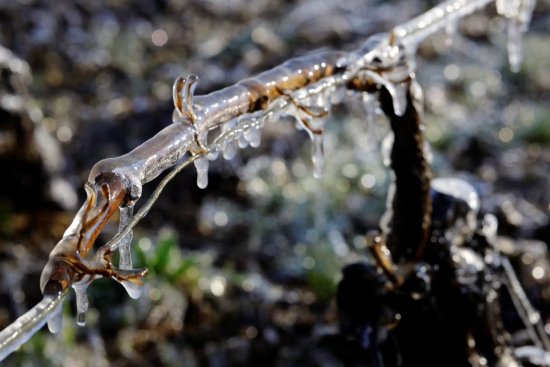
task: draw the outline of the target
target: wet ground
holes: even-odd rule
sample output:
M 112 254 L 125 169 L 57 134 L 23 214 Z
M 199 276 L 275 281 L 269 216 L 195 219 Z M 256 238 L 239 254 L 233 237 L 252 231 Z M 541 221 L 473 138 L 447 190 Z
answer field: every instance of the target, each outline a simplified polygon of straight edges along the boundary
M 172 183 L 135 233 L 135 260 L 150 269 L 144 298 L 132 301 L 118 284 L 108 280 L 96 281 L 90 289 L 91 308 L 86 328 L 76 327 L 73 304 L 66 302 L 63 333 L 55 336 L 43 331 L 5 361 L 8 366 L 194 365 L 221 366 L 261 365 L 294 366 L 318 337 L 338 330 L 334 293 L 342 265 L 365 256 L 365 232 L 376 227 L 385 207 L 388 173 L 382 164 L 379 145 L 389 128 L 382 117 L 375 126 L 366 127 L 358 100 L 351 95 L 346 103 L 337 104 L 327 127 L 325 171 L 322 180 L 313 180 L 309 139 L 288 120 L 266 127 L 260 148 L 241 150 L 231 162 L 220 159 L 211 164 L 208 189 L 197 189 L 194 169 L 186 169 Z M 0 146 L 0 329 L 39 300 L 38 278 L 48 254 L 66 228 L 84 197 L 82 186 L 92 165 L 102 158 L 124 154 L 171 122 L 171 85 L 176 76 L 194 73 L 200 77 L 198 94 L 218 89 L 290 58 L 327 49 L 353 49 L 369 35 L 385 30 L 425 10 L 430 2 L 410 1 L 392 4 L 379 1 L 315 2 L 226 1 L 146 2 L 132 6 L 127 1 L 102 1 L 92 3 L 76 1 L 71 4 L 27 1 L 0 2 L 0 44 L 30 65 L 10 59 L 8 51 L 1 51 L 2 72 Z M 550 298 L 547 249 L 550 239 L 550 111 L 546 102 L 550 95 L 549 2 L 539 2 L 525 45 L 525 63 L 518 75 L 508 72 L 505 49 L 504 24 L 490 8 L 460 23 L 461 36 L 456 36 L 449 45 L 446 35 L 437 35 L 421 46 L 417 77 L 424 88 L 426 111 L 426 136 L 432 145 L 434 175 L 464 177 L 476 187 L 482 197 L 482 210 L 497 214 L 503 249 L 512 256 L 530 296 L 546 317 Z M 115 223 L 98 239 L 102 244 L 116 232 Z M 145 187 L 145 196 L 155 187 L 154 181 Z

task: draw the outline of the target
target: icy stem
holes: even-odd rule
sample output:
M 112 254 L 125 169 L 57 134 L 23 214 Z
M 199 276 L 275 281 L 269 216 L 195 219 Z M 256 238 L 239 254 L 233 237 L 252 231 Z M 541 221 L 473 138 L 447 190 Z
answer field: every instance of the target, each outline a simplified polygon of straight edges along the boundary
M 209 162 L 207 157 L 203 157 L 196 159 L 194 162 L 195 167 L 197 171 L 197 186 L 202 189 L 206 188 L 208 184 L 208 172 Z
M 120 241 L 119 248 L 120 256 L 119 267 L 122 269 L 132 269 L 131 245 L 133 236 L 133 232 L 131 231 Z M 118 233 L 122 232 L 126 227 L 132 218 L 133 212 L 133 204 L 126 207 L 120 207 L 119 210 L 120 215 L 119 224 L 119 228 Z
M 48 323 L 48 328 L 51 333 L 57 333 L 61 330 L 62 324 L 62 303 L 60 303 L 55 309 L 52 313 L 51 317 L 48 320 L 47 325 Z
M 323 169 L 324 165 L 324 157 L 323 138 L 323 134 L 313 134 L 312 137 L 312 152 L 313 174 L 314 178 L 318 179 L 322 178 Z
M 89 303 L 87 293 L 87 289 L 90 283 L 86 282 L 84 283 L 76 283 L 72 286 L 75 292 L 76 296 L 77 318 L 77 324 L 80 326 L 85 326 L 86 322 L 86 313 L 89 307 Z

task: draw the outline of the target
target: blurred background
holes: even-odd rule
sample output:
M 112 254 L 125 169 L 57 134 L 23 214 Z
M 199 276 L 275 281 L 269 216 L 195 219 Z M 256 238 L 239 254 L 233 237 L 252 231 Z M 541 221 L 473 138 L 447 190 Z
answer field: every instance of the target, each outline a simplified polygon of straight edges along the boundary
M 319 336 L 338 331 L 334 296 L 342 265 L 366 256 L 364 234 L 377 226 L 384 209 L 389 176 L 380 156 L 380 143 L 389 129 L 383 116 L 372 126 L 366 126 L 359 96 L 351 94 L 333 107 L 325 138 L 326 163 L 322 180 L 313 179 L 310 140 L 289 120 L 267 125 L 263 132 L 261 147 L 240 150 L 234 159 L 211 162 L 208 189 L 197 189 L 195 169 L 185 169 L 170 185 L 134 234 L 134 262 L 150 269 L 143 298 L 132 301 L 120 286 L 111 280 L 98 280 L 89 288 L 90 304 L 87 327 L 76 327 L 73 298 L 64 304 L 64 330 L 57 336 L 43 330 L 5 361 L 5 366 L 242 366 L 247 365 L 294 366 Z M 200 77 L 197 94 L 207 93 L 298 56 L 330 49 L 353 50 L 372 34 L 388 30 L 435 5 L 436 1 L 311 0 L 147 1 L 106 0 L 65 2 L 22 0 L 0 0 L 0 329 L 6 326 L 41 299 L 38 279 L 51 249 L 60 238 L 86 196 L 82 187 L 95 161 L 128 152 L 171 122 L 173 81 L 180 75 L 195 74 Z M 550 301 L 547 247 L 550 242 L 550 22 L 550 1 L 538 1 L 531 27 L 524 40 L 525 61 L 519 74 L 508 72 L 504 20 L 496 15 L 493 5 L 460 22 L 457 36 L 438 34 L 423 43 L 419 51 L 417 77 L 425 92 L 426 135 L 432 147 L 434 176 L 460 176 L 474 185 L 482 197 L 482 211 L 497 214 L 502 243 L 519 271 L 529 296 L 548 321 Z M 115 219 L 98 239 L 100 245 L 113 236 L 118 225 Z M 154 181 L 144 187 L 144 198 L 157 186 Z

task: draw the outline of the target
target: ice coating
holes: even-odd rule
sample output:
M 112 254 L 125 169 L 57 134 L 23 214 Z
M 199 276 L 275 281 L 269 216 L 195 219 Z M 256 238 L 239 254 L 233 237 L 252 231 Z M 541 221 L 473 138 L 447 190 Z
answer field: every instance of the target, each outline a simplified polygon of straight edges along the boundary
M 60 308 L 67 292 L 61 292 L 56 295 L 51 295 L 45 296 L 41 301 L 6 328 L 0 332 L 0 361 L 7 357 L 11 352 L 30 339 L 32 335 L 42 327 L 54 313 L 57 313 L 56 317 L 60 317 Z
M 208 173 L 209 161 L 207 157 L 203 156 L 204 157 L 199 158 L 194 161 L 194 163 L 197 173 L 197 186 L 202 189 L 205 189 L 208 185 Z
M 120 258 L 119 267 L 122 269 L 132 269 L 133 265 L 132 263 L 131 250 L 131 246 L 133 237 L 133 233 L 131 230 L 121 241 L 119 246 Z M 126 207 L 121 207 L 119 210 L 120 215 L 119 226 L 119 234 L 127 226 L 131 219 L 133 214 L 133 205 L 130 205 Z
M 436 6 L 419 16 L 405 23 L 394 28 L 392 33 L 395 35 L 397 43 L 401 43 L 408 51 L 415 50 L 420 42 L 421 42 L 427 37 L 446 27 L 450 24 L 455 23 L 459 19 L 471 13 L 493 1 L 494 0 L 448 0 Z

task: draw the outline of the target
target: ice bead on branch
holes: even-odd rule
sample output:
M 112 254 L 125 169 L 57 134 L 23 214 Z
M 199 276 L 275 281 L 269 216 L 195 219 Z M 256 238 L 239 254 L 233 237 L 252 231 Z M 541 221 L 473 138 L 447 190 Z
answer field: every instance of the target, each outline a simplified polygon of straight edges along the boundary
M 54 296 L 45 296 L 41 301 L 6 328 L 0 332 L 0 361 L 7 357 L 10 353 L 30 339 L 53 315 L 60 318 L 61 314 L 61 306 L 65 297 L 68 292 L 61 292 Z

